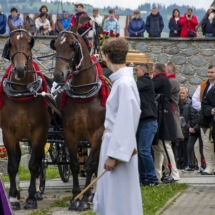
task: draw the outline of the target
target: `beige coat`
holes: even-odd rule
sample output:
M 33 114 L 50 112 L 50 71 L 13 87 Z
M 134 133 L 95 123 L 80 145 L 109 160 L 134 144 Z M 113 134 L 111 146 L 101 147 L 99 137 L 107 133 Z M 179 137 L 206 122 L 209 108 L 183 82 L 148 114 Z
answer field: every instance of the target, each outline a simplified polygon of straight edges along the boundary
M 37 30 L 37 34 L 45 35 L 43 34 L 49 34 L 49 33 L 52 29 L 50 25 L 50 21 L 47 19 L 46 18 L 43 22 L 42 20 L 39 16 L 35 21 L 35 25 Z M 49 28 L 48 30 L 41 30 L 40 27 L 43 26 L 47 26 L 48 24 Z
M 175 113 L 172 115 L 174 115 L 174 119 L 176 127 L 177 139 L 182 140 L 180 139 L 184 139 L 184 138 L 181 127 L 180 122 L 180 110 L 178 105 L 179 101 L 179 97 L 180 87 L 179 83 L 176 78 L 169 78 L 169 80 L 171 84 L 172 87 L 171 92 L 172 104 L 173 102 Z

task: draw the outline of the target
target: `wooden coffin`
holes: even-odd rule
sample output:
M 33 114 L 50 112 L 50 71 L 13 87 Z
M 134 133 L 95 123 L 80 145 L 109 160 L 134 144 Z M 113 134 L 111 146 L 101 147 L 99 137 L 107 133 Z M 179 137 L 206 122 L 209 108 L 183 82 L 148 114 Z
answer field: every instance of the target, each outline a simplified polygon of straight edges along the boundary
M 150 71 L 151 71 L 153 66 L 153 62 L 144 54 L 137 50 L 129 50 L 129 51 L 126 57 L 126 64 L 129 65 L 132 63 L 135 65 L 142 63 L 146 63 L 148 66 Z
M 141 63 L 146 63 L 148 65 L 149 69 L 149 71 L 151 71 L 153 67 L 153 62 L 144 54 L 137 50 L 129 50 L 129 51 L 126 57 L 126 65 L 129 66 L 130 64 L 134 64 L 134 66 Z M 105 60 L 103 56 L 103 58 L 105 64 Z

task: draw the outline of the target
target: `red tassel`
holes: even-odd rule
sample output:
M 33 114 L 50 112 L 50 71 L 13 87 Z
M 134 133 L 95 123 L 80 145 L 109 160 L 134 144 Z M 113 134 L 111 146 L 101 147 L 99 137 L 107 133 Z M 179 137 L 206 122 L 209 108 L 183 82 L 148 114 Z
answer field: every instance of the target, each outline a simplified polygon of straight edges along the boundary
M 172 112 L 175 114 L 176 114 L 173 102 L 171 105 Z
M 168 168 L 171 169 L 172 168 L 172 164 L 170 164 L 172 163 L 168 164 Z

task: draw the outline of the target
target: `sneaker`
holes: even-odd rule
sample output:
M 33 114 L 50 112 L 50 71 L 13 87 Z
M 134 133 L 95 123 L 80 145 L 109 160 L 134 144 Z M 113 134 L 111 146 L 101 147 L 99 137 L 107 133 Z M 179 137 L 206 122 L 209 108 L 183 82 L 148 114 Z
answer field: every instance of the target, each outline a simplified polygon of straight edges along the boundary
M 185 172 L 183 173 L 188 172 L 194 172 L 195 169 L 190 167 L 188 167 L 186 168 L 180 172 Z
M 204 171 L 204 168 L 200 167 L 197 173 L 200 174 Z
M 144 181 L 146 182 L 141 182 L 140 185 L 143 186 L 158 186 L 160 184 L 157 182 L 148 182 Z
M 168 177 L 164 178 L 163 183 L 166 184 L 168 184 L 176 181 L 178 180 L 174 180 L 171 175 Z
M 171 175 L 168 173 L 163 172 L 163 177 L 162 175 L 161 181 L 165 180 L 164 179 L 169 177 Z

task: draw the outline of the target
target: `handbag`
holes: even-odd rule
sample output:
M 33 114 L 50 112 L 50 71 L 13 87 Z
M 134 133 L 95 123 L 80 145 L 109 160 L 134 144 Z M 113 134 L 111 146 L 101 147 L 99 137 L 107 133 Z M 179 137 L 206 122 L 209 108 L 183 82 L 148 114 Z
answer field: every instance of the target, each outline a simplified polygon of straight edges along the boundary
M 192 30 L 188 30 L 188 36 L 191 37 L 195 37 L 195 34 L 197 34 L 193 31 Z
M 187 22 L 187 26 L 188 36 L 191 37 L 195 37 L 196 34 L 197 33 L 189 29 L 190 25 L 189 27 Z

